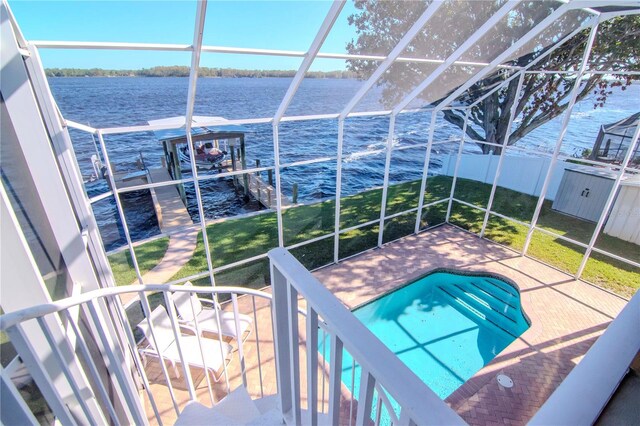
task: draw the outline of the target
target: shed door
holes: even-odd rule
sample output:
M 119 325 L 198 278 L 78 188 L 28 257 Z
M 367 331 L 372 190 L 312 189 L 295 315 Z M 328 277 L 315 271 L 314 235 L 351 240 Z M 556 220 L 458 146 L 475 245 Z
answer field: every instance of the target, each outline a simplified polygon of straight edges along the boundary
M 553 204 L 553 209 L 587 220 L 597 222 L 601 214 L 614 182 L 609 178 L 575 172 L 567 170 L 564 174 L 561 184 Z
M 584 175 L 587 179 L 585 181 L 585 185 L 584 196 L 581 196 L 582 200 L 578 207 L 579 208 L 577 216 L 594 222 L 598 221 L 606 203 L 614 182 L 609 179 L 601 177 Z
M 582 202 L 582 198 L 581 193 L 584 189 L 584 183 L 582 179 L 583 175 L 565 170 L 560 187 L 553 204 L 553 209 L 557 210 L 570 215 L 577 216 Z

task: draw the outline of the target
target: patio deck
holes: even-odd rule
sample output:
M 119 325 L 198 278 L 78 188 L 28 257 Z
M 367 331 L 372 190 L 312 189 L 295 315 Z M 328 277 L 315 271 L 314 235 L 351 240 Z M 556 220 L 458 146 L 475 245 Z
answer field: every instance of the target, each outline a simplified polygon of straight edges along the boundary
M 443 226 L 416 236 L 407 237 L 386 246 L 382 249 L 369 252 L 339 264 L 322 269 L 315 274 L 338 298 L 351 308 L 417 277 L 434 268 L 442 267 L 473 271 L 489 271 L 508 277 L 518 284 L 521 290 L 522 306 L 532 323 L 530 328 L 446 400 L 471 425 L 525 424 L 546 400 L 625 305 L 626 300 L 556 270 L 505 248 L 450 226 Z M 513 378 L 514 386 L 510 389 L 502 388 L 495 379 L 501 373 Z
M 509 278 L 520 286 L 523 308 L 532 321 L 530 328 L 446 400 L 467 422 L 473 425 L 525 424 L 550 395 L 625 305 L 626 300 L 591 285 L 575 280 L 570 276 L 529 258 L 520 257 L 517 253 L 450 226 L 443 226 L 415 236 L 411 236 L 313 273 L 322 282 L 348 307 L 352 308 L 435 268 L 444 267 L 465 270 L 494 272 Z M 265 300 L 256 300 L 258 329 L 260 340 L 263 380 L 265 395 L 274 394 L 276 389 L 270 310 Z M 175 419 L 168 392 L 157 363 L 150 362 L 147 371 L 164 420 L 170 423 Z M 245 345 L 249 393 L 256 399 L 260 395 L 254 332 Z M 210 406 L 205 377 L 193 370 L 199 401 Z M 242 384 L 237 358 L 229 368 L 231 389 Z M 349 408 L 349 392 L 343 383 L 342 419 L 348 424 Z M 174 379 L 176 397 L 183 403 L 189 399 L 181 379 Z M 502 372 L 513 379 L 515 385 L 510 389 L 502 388 L 495 379 Z M 249 313 L 251 309 L 251 298 L 241 296 L 239 303 L 241 311 Z M 305 360 L 304 334 L 300 337 L 300 360 Z M 224 383 L 218 383 L 215 388 L 218 398 L 224 395 Z M 306 384 L 302 383 L 301 388 L 304 409 Z M 305 362 L 301 362 L 301 377 L 305 377 Z

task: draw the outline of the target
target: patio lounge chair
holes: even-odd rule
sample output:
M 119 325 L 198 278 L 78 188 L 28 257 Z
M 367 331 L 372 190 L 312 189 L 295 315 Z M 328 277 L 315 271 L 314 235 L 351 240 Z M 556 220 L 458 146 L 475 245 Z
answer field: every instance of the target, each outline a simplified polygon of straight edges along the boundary
M 149 315 L 158 347 L 152 335 L 149 324 L 149 319 L 144 320 L 137 325 L 143 332 L 149 345 L 139 350 L 140 354 L 144 357 L 149 356 L 168 361 L 170 362 L 177 377 L 181 377 L 176 366 L 181 360 L 171 322 L 166 310 L 163 306 L 159 306 Z M 195 335 L 182 335 L 180 337 L 180 346 L 185 360 L 189 365 L 205 369 L 211 372 L 217 383 L 222 373 L 220 371 L 224 363 L 229 363 L 232 349 L 228 343 Z M 202 354 L 197 340 L 201 340 Z
M 220 305 L 211 300 L 198 297 L 196 293 L 180 292 L 176 292 L 173 296 L 173 302 L 180 316 L 180 323 L 195 331 L 195 322 L 196 318 L 198 322 L 198 327 L 202 334 L 207 333 L 212 333 L 217 337 L 219 334 L 237 340 L 240 335 L 245 342 L 250 332 L 250 327 L 252 323 L 252 318 L 247 315 L 238 313 L 237 317 L 231 312 L 223 311 Z M 203 303 L 209 304 L 212 308 L 204 308 Z M 192 283 L 187 281 L 183 286 L 192 286 Z M 216 309 L 219 314 L 220 328 L 216 314 Z M 236 327 L 236 317 L 238 321 L 238 327 Z

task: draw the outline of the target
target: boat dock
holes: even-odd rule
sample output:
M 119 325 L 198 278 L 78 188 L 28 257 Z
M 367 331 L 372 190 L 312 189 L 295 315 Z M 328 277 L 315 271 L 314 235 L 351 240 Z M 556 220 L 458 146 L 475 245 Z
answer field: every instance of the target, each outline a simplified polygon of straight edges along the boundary
M 248 174 L 244 179 L 237 179 L 240 186 L 243 187 L 247 186 L 249 191 L 254 198 L 267 208 L 272 209 L 276 209 L 277 202 L 276 195 L 276 190 L 273 185 L 263 181 L 260 177 L 254 174 Z M 287 196 L 281 193 L 281 204 L 283 207 L 292 205 L 292 203 Z
M 193 222 L 185 206 L 178 189 L 178 185 L 170 185 L 160 187 L 152 188 L 151 192 L 160 228 L 163 233 L 168 233 L 175 229 L 194 225 Z M 148 169 L 148 179 L 149 183 L 159 183 L 173 180 L 165 167 Z

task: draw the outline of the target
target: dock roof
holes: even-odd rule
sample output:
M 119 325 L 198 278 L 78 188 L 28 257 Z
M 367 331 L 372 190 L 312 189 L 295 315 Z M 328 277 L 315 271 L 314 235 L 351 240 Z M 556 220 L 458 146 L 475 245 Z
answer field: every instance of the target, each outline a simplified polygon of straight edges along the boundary
M 197 139 L 208 138 L 212 136 L 219 139 L 236 138 L 243 136 L 251 130 L 241 125 L 229 124 L 228 120 L 222 117 L 208 116 L 193 116 L 192 120 L 191 135 Z M 186 135 L 185 116 L 176 116 L 167 118 L 147 121 L 151 125 L 180 125 L 180 128 L 158 130 L 152 131 L 160 142 L 170 141 L 173 143 L 182 143 L 186 142 Z M 200 123 L 210 123 L 206 125 L 200 125 Z

